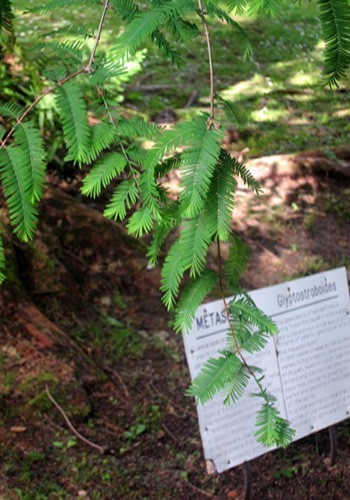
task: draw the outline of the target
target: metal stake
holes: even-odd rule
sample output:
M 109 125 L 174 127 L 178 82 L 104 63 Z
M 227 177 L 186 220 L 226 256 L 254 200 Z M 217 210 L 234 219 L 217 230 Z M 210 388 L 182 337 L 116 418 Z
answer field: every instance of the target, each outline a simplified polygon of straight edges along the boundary
M 330 465 L 333 466 L 335 465 L 337 457 L 337 442 L 336 427 L 337 426 L 333 425 L 329 427 L 330 449 Z
M 244 500 L 249 500 L 251 499 L 252 491 L 252 470 L 251 463 L 249 460 L 248 462 L 244 462 L 243 466 L 244 476 Z

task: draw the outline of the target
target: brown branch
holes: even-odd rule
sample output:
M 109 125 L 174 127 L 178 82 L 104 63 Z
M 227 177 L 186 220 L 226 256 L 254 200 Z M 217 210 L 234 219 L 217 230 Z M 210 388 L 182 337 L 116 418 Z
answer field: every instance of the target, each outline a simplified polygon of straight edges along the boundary
M 203 9 L 202 0 L 198 0 L 199 12 L 199 16 L 201 17 L 205 33 L 206 40 L 207 44 L 208 58 L 209 62 L 210 84 L 210 117 L 208 125 L 211 127 L 214 121 L 215 113 L 215 99 L 214 76 L 213 61 L 211 45 L 210 38 L 210 34 Z
M 75 436 L 80 440 L 89 446 L 93 448 L 98 450 L 101 454 L 105 454 L 107 450 L 106 449 L 106 448 L 100 446 L 94 443 L 80 434 L 74 427 L 70 421 L 63 409 L 52 396 L 47 385 L 45 387 L 47 395 L 49 399 L 53 404 L 58 411 L 60 412 L 64 419 L 68 427 Z
M 95 55 L 100 41 L 101 35 L 102 30 L 106 15 L 109 5 L 109 0 L 105 0 L 103 11 L 101 16 L 97 34 L 96 37 L 96 41 L 92 51 L 88 65 L 86 68 L 86 72 L 90 73 L 92 71 L 92 67 L 94 63 Z
M 18 125 L 20 125 L 26 117 L 31 111 L 42 99 L 55 90 L 59 87 L 63 85 L 74 78 L 83 73 L 91 73 L 94 62 L 95 55 L 100 41 L 101 35 L 102 30 L 106 15 L 109 3 L 109 0 L 106 0 L 104 6 L 102 14 L 100 20 L 98 31 L 95 44 L 91 53 L 90 59 L 88 65 L 83 67 L 71 74 L 64 78 L 60 80 L 54 85 L 48 88 L 39 95 L 28 107 L 19 118 L 16 123 L 6 135 L 0 145 L 0 149 L 3 149 L 14 132 Z

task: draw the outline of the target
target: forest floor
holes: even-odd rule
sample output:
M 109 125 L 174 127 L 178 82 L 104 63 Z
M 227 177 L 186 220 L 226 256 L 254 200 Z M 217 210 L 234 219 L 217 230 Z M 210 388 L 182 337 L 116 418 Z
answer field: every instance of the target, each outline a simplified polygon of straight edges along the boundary
M 102 202 L 83 201 L 77 191 L 79 179 L 68 179 L 51 170 L 46 196 L 41 208 L 41 221 L 36 241 L 28 247 L 12 244 L 10 277 L 0 293 L 1 334 L 0 367 L 0 497 L 7 499 L 84 498 L 96 499 L 135 498 L 243 498 L 244 478 L 240 466 L 213 478 L 206 473 L 194 401 L 183 394 L 190 381 L 181 337 L 173 334 L 170 317 L 161 304 L 159 289 L 159 268 L 149 269 L 143 244 L 130 239 L 121 225 L 104 219 L 101 214 Z M 243 284 L 248 290 L 350 263 L 350 177 L 309 170 L 302 164 L 282 167 L 266 158 L 251 163 L 252 172 L 262 181 L 264 192 L 259 200 L 242 187 L 238 191 L 233 227 L 252 248 L 252 257 Z M 350 425 L 345 422 L 338 426 L 339 455 L 336 465 L 330 467 L 328 434 L 326 430 L 294 443 L 286 450 L 277 450 L 253 461 L 253 498 L 340 498 L 350 498 Z M 103 454 L 76 438 L 49 399 L 46 387 L 81 434 L 107 451 Z M 215 250 L 209 257 L 215 267 Z

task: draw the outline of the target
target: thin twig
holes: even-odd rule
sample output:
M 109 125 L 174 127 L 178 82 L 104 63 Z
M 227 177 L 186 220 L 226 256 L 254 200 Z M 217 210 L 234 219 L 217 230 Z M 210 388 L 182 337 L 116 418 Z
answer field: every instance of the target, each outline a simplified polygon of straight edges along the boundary
M 105 0 L 103 11 L 101 16 L 97 34 L 96 37 L 96 41 L 92 51 L 91 54 L 88 66 L 86 67 L 86 71 L 90 73 L 91 72 L 95 57 L 98 46 L 101 36 L 101 34 L 106 15 L 108 8 L 109 4 L 109 0 Z
M 107 450 L 107 449 L 96 444 L 91 441 L 80 434 L 74 427 L 66 414 L 63 409 L 52 396 L 47 385 L 45 387 L 47 395 L 49 399 L 53 404 L 58 411 L 60 412 L 64 419 L 68 427 L 75 436 L 80 440 L 91 447 L 98 450 L 101 454 L 105 454 Z
M 186 479 L 184 479 L 185 484 L 187 484 L 191 489 L 195 491 L 201 495 L 206 497 L 213 498 L 213 495 L 200 488 L 199 488 L 191 483 L 191 482 Z
M 213 124 L 215 115 L 215 99 L 214 76 L 214 72 L 212 52 L 210 38 L 210 34 L 206 20 L 203 8 L 202 0 L 198 0 L 199 12 L 199 16 L 201 17 L 205 33 L 206 40 L 207 44 L 208 58 L 209 62 L 210 84 L 210 120 L 209 125 L 211 126 Z
M 31 111 L 42 99 L 55 90 L 59 87 L 63 85 L 74 78 L 83 73 L 91 73 L 94 62 L 95 55 L 100 41 L 103 25 L 105 20 L 106 14 L 108 8 L 109 0 L 106 0 L 104 6 L 102 14 L 100 19 L 98 31 L 95 44 L 91 53 L 89 63 L 87 66 L 85 65 L 78 70 L 71 74 L 60 80 L 54 85 L 48 88 L 41 93 L 28 107 L 19 118 L 16 123 L 6 135 L 0 145 L 0 149 L 3 149 L 14 132 L 18 125 L 22 123 L 25 118 Z
M 116 377 L 120 384 L 123 390 L 125 396 L 129 404 L 132 405 L 132 402 L 130 394 L 128 389 L 120 374 L 116 371 L 115 370 L 105 366 L 103 369 L 114 376 L 115 377 Z
M 178 439 L 176 437 L 164 423 L 163 422 L 162 427 L 164 430 L 171 438 L 176 444 L 178 443 Z

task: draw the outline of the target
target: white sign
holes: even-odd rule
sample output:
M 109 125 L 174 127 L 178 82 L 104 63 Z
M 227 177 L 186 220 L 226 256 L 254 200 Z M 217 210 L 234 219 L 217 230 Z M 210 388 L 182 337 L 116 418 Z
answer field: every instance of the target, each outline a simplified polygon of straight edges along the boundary
M 260 309 L 273 319 L 279 329 L 279 334 L 271 339 L 263 351 L 246 357 L 247 362 L 264 369 L 265 383 L 269 392 L 277 398 L 276 404 L 282 417 L 288 419 L 296 432 L 295 440 L 346 419 L 350 411 L 350 309 L 349 292 L 345 267 L 254 291 L 249 294 Z M 257 442 L 254 435 L 256 414 L 261 405 L 259 398 L 250 398 L 249 393 L 257 391 L 252 379 L 245 395 L 235 404 L 224 406 L 222 395 L 218 394 L 214 399 L 204 405 L 199 404 L 198 411 L 200 429 L 208 470 L 221 472 L 265 453 L 269 450 Z M 190 333 L 184 336 L 186 354 L 192 379 L 196 376 L 209 357 L 217 357 L 226 346 L 227 322 L 222 301 L 218 300 L 199 307 Z

